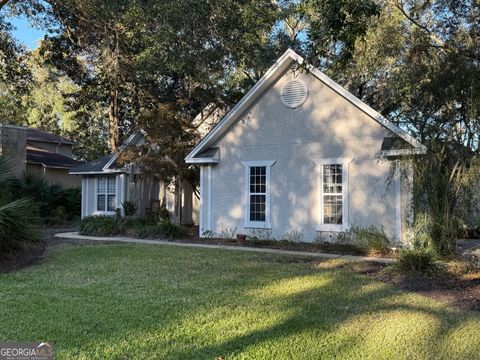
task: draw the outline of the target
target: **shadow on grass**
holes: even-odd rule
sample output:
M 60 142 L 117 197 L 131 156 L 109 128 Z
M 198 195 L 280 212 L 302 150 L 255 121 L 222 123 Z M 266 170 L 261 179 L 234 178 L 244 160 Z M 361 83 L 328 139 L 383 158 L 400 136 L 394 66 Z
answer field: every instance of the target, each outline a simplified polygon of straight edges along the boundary
M 58 248 L 51 258 L 38 268 L 11 276 L 11 281 L 21 281 L 20 288 L 15 285 L 8 289 L 9 295 L 0 297 L 0 310 L 9 312 L 0 336 L 7 338 L 47 337 L 55 342 L 63 358 L 123 358 L 127 357 L 192 359 L 221 357 L 288 358 L 396 357 L 474 358 L 480 349 L 478 343 L 480 322 L 477 314 L 454 310 L 417 295 L 406 293 L 353 272 L 341 261 L 321 261 L 282 256 L 238 253 L 221 250 L 182 249 L 136 245 L 105 245 Z M 31 298 L 33 285 L 44 298 Z M 17 328 L 9 330 L 8 324 L 19 324 Z M 26 305 L 33 311 L 25 314 Z M 458 336 L 452 336 L 457 331 L 464 331 Z

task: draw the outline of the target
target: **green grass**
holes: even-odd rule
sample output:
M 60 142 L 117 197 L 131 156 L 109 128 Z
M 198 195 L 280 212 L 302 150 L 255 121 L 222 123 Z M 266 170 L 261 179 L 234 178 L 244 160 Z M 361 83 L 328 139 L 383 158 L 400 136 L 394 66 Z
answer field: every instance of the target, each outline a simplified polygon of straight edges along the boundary
M 52 249 L 43 263 L 15 273 L 0 275 L 0 340 L 54 341 L 58 359 L 212 359 L 216 357 L 246 359 L 336 359 L 460 359 L 477 358 L 480 351 L 480 314 L 458 310 L 417 294 L 406 292 L 355 273 L 337 261 L 294 261 L 299 258 L 228 251 L 131 244 L 127 245 L 64 245 Z

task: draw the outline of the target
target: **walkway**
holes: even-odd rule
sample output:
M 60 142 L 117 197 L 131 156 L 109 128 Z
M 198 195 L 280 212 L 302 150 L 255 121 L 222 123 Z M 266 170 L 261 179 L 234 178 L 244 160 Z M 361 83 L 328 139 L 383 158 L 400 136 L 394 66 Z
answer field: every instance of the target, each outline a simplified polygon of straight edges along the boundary
M 266 253 L 288 255 L 295 255 L 334 259 L 342 259 L 352 261 L 371 261 L 386 264 L 391 264 L 395 262 L 395 259 L 371 257 L 346 255 L 312 252 L 262 248 L 239 246 L 220 245 L 192 243 L 158 240 L 150 240 L 125 237 L 96 237 L 79 235 L 78 232 L 56 233 L 55 237 L 64 239 L 84 241 L 115 242 L 150 244 L 171 246 L 216 249 L 218 249 Z

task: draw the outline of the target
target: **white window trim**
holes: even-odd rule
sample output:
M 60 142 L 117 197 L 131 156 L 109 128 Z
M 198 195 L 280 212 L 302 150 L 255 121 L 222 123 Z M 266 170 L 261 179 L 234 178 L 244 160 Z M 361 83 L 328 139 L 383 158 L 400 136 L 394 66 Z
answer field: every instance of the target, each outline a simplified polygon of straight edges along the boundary
M 270 160 L 266 161 L 244 161 L 240 163 L 245 167 L 245 179 L 244 202 L 245 203 L 244 210 L 244 227 L 248 228 L 271 229 L 271 217 L 270 196 L 271 188 L 270 181 L 271 167 L 275 164 L 276 160 Z M 250 221 L 250 189 L 249 185 L 250 181 L 250 167 L 255 167 L 258 166 L 262 166 L 266 167 L 266 187 L 265 220 L 264 222 L 256 221 Z
M 103 178 L 103 177 L 107 178 L 112 176 L 99 176 L 95 177 L 95 182 L 94 203 L 94 210 L 93 215 L 105 215 L 109 216 L 114 215 L 117 213 L 114 211 L 107 211 L 108 197 L 108 195 L 112 195 L 108 192 L 108 181 L 107 179 L 106 187 L 107 191 L 105 194 L 106 198 L 105 203 L 105 211 L 99 211 L 98 208 L 98 184 L 99 178 Z M 117 176 L 115 176 L 115 197 L 116 203 L 118 198 L 118 193 L 117 188 L 118 190 Z
M 348 158 L 333 158 L 317 159 L 313 160 L 316 165 L 317 173 L 318 193 L 317 195 L 318 207 L 317 231 L 340 232 L 346 231 L 349 226 L 349 214 L 348 203 L 349 205 L 348 170 L 349 165 L 355 158 L 350 157 Z M 335 165 L 342 165 L 342 224 L 323 224 L 324 217 L 323 196 L 323 165 Z

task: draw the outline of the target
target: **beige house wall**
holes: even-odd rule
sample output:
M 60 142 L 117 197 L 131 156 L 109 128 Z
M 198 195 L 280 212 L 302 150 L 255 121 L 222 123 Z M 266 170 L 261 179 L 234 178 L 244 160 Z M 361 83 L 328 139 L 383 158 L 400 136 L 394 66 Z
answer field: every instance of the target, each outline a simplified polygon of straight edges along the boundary
M 48 183 L 53 184 L 58 184 L 65 188 L 74 187 L 80 187 L 82 183 L 81 177 L 72 175 L 69 175 L 69 170 L 67 169 L 46 168 L 39 164 L 30 164 L 30 163 L 26 165 L 26 174 L 32 176 L 39 178 L 45 179 Z
M 398 228 L 403 226 L 398 214 L 406 214 L 407 200 L 399 201 L 409 190 L 399 182 L 397 188 L 393 176 L 394 162 L 379 159 L 382 140 L 389 132 L 362 111 L 310 74 L 288 71 L 279 77 L 269 89 L 254 103 L 216 144 L 220 151 L 220 163 L 202 167 L 202 210 L 201 229 L 217 231 L 223 227 L 236 227 L 238 232 L 249 232 L 253 229 L 244 227 L 245 211 L 245 168 L 241 162 L 263 160 L 275 162 L 271 169 L 271 230 L 274 238 L 281 238 L 285 233 L 294 229 L 303 231 L 305 241 L 322 240 L 333 241 L 336 234 L 320 233 L 316 230 L 319 223 L 319 179 L 316 162 L 322 159 L 333 158 L 349 158 L 348 173 L 348 201 L 349 225 L 382 227 L 391 239 L 400 240 Z M 290 109 L 283 105 L 280 97 L 283 84 L 296 77 L 303 79 L 309 88 L 309 95 L 305 103 L 297 109 Z

